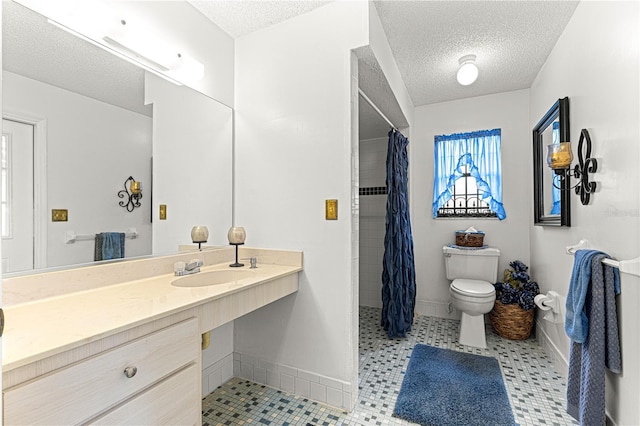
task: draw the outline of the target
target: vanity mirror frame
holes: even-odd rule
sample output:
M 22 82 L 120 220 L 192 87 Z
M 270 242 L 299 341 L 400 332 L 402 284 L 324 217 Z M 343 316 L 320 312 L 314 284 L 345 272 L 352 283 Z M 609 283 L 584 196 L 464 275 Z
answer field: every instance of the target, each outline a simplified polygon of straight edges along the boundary
M 559 142 L 570 142 L 569 97 L 564 97 L 555 102 L 533 129 L 533 151 L 534 207 L 534 224 L 540 226 L 571 227 L 570 201 L 569 196 L 570 180 L 568 176 L 564 179 L 559 179 L 560 191 L 560 215 L 549 215 L 545 213 L 550 206 L 545 206 L 544 199 L 545 190 L 552 190 L 544 187 L 544 173 L 551 173 L 545 161 L 546 155 L 546 145 L 551 141 L 543 141 L 543 133 L 557 118 L 559 123 Z

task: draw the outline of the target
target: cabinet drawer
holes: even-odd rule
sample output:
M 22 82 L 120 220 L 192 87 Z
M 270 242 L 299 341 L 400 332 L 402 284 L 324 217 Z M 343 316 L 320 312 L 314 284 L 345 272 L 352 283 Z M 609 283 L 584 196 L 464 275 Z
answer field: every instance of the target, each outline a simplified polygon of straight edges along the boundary
M 200 425 L 202 417 L 201 411 L 202 407 L 200 391 L 198 384 L 202 373 L 195 362 L 189 366 L 157 384 L 101 417 L 90 423 L 96 425 Z
M 4 423 L 8 425 L 19 424 L 74 424 L 82 422 L 119 403 L 135 393 L 149 386 L 199 358 L 200 338 L 197 320 L 193 318 L 153 333 L 26 383 L 7 390 L 4 394 Z M 127 367 L 135 367 L 138 371 L 130 379 L 123 373 Z

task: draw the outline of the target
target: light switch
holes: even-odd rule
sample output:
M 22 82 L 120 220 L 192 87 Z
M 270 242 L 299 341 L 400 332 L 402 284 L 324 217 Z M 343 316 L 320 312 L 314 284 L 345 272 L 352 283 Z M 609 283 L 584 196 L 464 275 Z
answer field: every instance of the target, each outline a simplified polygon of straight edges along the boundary
M 338 200 L 336 199 L 329 199 L 325 200 L 325 212 L 326 220 L 337 220 L 338 216 L 338 205 L 337 207 Z
M 64 222 L 68 221 L 68 210 L 66 209 L 52 209 L 52 222 Z

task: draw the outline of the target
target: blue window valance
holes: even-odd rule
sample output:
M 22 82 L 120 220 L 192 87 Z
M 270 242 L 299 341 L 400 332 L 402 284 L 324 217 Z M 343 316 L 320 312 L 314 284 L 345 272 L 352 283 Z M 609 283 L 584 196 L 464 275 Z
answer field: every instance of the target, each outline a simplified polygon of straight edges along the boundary
M 438 210 L 442 207 L 452 198 L 455 181 L 464 175 L 465 170 L 475 179 L 479 190 L 481 199 L 486 202 L 500 220 L 505 219 L 506 215 L 502 201 L 501 148 L 501 129 L 494 129 L 464 133 L 436 136 L 434 143 L 434 171 L 433 218 L 437 217 Z

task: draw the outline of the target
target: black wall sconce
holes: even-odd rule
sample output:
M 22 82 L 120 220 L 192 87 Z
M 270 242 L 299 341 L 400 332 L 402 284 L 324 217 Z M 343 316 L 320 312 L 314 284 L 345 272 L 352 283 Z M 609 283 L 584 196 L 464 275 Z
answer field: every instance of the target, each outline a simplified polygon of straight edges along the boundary
M 556 185 L 554 178 L 553 186 L 559 189 L 575 189 L 575 193 L 580 195 L 581 204 L 586 205 L 589 203 L 591 193 L 595 192 L 598 183 L 589 181 L 589 174 L 597 172 L 597 160 L 591 157 L 591 147 L 592 145 L 589 133 L 587 129 L 582 128 L 578 146 L 578 164 L 571 168 L 571 164 L 573 157 L 570 142 L 564 142 L 547 146 L 547 163 L 554 171 L 561 181 L 561 185 Z M 579 180 L 572 188 L 562 184 L 562 180 L 572 176 Z
M 126 208 L 128 212 L 132 212 L 135 208 L 141 206 L 140 201 L 142 197 L 142 187 L 141 182 L 137 181 L 131 176 L 125 180 L 124 185 L 124 190 L 120 190 L 117 194 L 119 198 L 124 198 L 125 200 L 119 202 L 119 205 Z M 127 183 L 129 183 L 129 187 L 127 187 Z

